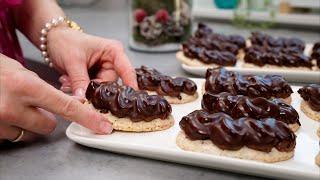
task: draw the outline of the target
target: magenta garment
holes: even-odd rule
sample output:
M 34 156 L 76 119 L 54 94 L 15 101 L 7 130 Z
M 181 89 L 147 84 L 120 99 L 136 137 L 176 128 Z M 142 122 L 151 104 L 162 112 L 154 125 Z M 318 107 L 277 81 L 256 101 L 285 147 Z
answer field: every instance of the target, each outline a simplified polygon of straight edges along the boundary
M 18 61 L 23 64 L 24 64 L 24 60 L 21 48 L 19 44 L 17 36 L 15 30 L 15 25 L 14 23 L 13 16 L 11 8 L 20 4 L 21 4 L 22 0 L 0 0 L 0 53 L 1 53 L 9 57 Z

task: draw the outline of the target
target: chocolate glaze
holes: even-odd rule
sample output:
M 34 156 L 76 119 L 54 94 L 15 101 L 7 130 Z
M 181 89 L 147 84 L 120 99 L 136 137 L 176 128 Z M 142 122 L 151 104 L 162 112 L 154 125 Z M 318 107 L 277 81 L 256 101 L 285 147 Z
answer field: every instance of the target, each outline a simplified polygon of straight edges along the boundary
M 115 116 L 120 118 L 127 117 L 133 122 L 144 121 L 150 121 L 158 118 L 162 119 L 166 119 L 170 115 L 172 110 L 170 105 L 163 97 L 156 95 L 149 95 L 144 91 L 136 91 L 132 88 L 127 86 L 121 86 L 114 82 L 107 82 L 99 83 L 91 81 L 87 89 L 86 94 L 86 98 L 91 102 L 94 107 L 104 113 L 111 112 Z
M 193 59 L 197 59 L 201 61 L 206 64 L 210 64 L 213 63 L 218 65 L 227 66 L 234 66 L 237 60 L 236 56 L 239 50 L 245 47 L 245 39 L 238 35 L 232 35 L 228 36 L 216 33 L 214 33 L 212 29 L 205 25 L 201 23 L 198 26 L 198 28 L 193 37 L 189 38 L 186 42 L 182 44 L 182 49 L 186 57 Z
M 195 83 L 191 80 L 187 78 L 181 77 L 172 78 L 172 77 L 164 75 L 155 69 L 144 66 L 139 67 L 141 68 L 136 68 L 137 79 L 138 85 L 140 89 L 145 90 L 155 91 L 160 95 L 164 95 L 169 96 L 176 97 L 181 100 L 181 93 L 184 93 L 189 95 L 193 95 L 196 93 L 197 87 Z
M 273 118 L 281 121 L 287 124 L 293 124 L 297 123 L 297 124 L 301 125 L 299 121 L 299 116 L 296 110 L 291 106 L 284 103 L 279 99 L 268 100 L 268 99 L 261 97 L 250 99 L 249 97 L 241 95 L 231 95 L 230 93 L 224 92 L 218 94 L 214 94 L 207 92 L 203 95 L 202 102 L 202 109 L 203 109 L 211 113 L 223 112 L 229 115 L 233 118 L 249 117 L 256 119 L 269 118 Z
M 305 42 L 297 38 L 285 38 L 281 37 L 277 38 L 273 38 L 272 36 L 259 32 L 252 32 L 251 35 L 250 40 L 252 45 L 256 45 L 265 47 L 278 48 L 283 48 L 290 49 L 297 52 L 303 52 L 305 48 Z
M 311 84 L 306 86 L 305 86 L 299 89 L 298 92 L 303 99 L 308 103 L 311 109 L 315 111 L 320 112 L 320 85 L 318 84 Z
M 317 65 L 320 69 L 320 42 L 316 42 L 313 47 L 311 57 L 317 61 Z
M 273 98 L 285 98 L 289 97 L 293 92 L 289 84 L 285 81 L 283 77 L 278 75 L 267 75 L 263 76 L 249 75 L 242 75 L 236 72 L 228 71 L 223 68 L 219 69 L 221 70 L 215 69 L 207 69 L 206 75 L 205 90 L 214 94 L 217 94 L 223 92 L 228 92 L 234 95 L 243 95 L 248 96 L 251 98 L 259 97 L 263 97 L 268 99 Z
M 199 39 L 207 39 L 209 42 L 215 40 L 219 41 L 221 43 L 226 42 L 231 43 L 237 46 L 239 47 L 237 48 L 243 48 L 246 46 L 246 42 L 244 38 L 242 36 L 238 35 L 229 35 L 229 36 L 217 33 L 216 33 L 208 26 L 202 23 L 198 23 L 198 28 L 194 34 L 194 38 L 195 37 Z
M 257 46 L 256 45 L 246 48 L 245 53 L 246 51 L 244 58 L 245 62 L 254 64 L 259 66 L 263 66 L 267 64 L 280 66 L 293 67 L 305 67 L 312 68 L 313 64 L 312 63 L 312 59 L 306 56 L 302 53 L 298 51 L 296 50 L 298 49 L 293 49 L 277 48 L 265 46 Z
M 270 152 L 274 148 L 282 152 L 288 152 L 294 149 L 296 142 L 296 136 L 285 123 L 272 118 L 256 119 L 245 117 L 239 119 L 235 119 L 224 113 L 218 113 L 212 114 L 202 110 L 196 110 L 183 117 L 179 124 L 181 128 L 190 140 L 206 140 L 210 139 L 213 143 L 221 149 L 228 150 L 238 150 L 244 146 L 259 151 Z

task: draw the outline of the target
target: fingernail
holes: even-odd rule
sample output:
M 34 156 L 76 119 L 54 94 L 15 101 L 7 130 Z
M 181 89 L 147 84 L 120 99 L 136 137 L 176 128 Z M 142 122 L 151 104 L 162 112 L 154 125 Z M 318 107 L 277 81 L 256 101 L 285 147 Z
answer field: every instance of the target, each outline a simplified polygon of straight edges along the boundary
M 75 91 L 74 95 L 80 97 L 85 97 L 85 92 L 83 88 L 79 88 Z
M 61 86 L 60 90 L 66 93 L 68 93 L 72 91 L 71 87 L 65 86 Z
M 100 124 L 100 130 L 105 133 L 108 134 L 110 134 L 111 133 L 113 129 L 111 123 L 110 123 L 106 121 L 102 121 Z
M 67 81 L 67 78 L 65 76 L 61 76 L 59 79 L 60 82 L 63 83 Z

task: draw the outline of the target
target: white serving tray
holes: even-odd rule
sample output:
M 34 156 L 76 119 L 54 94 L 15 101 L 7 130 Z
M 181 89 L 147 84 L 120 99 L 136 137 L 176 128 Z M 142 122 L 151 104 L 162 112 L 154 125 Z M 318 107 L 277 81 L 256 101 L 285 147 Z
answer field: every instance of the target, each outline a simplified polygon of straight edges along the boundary
M 242 60 L 238 60 L 237 64 L 233 67 L 224 67 L 228 70 L 232 71 L 236 71 L 240 73 L 248 74 L 248 73 L 257 75 L 274 74 L 280 75 L 284 77 L 290 82 L 311 83 L 316 83 L 320 84 L 320 71 L 300 71 L 284 69 L 277 68 L 279 69 L 261 68 L 246 68 L 242 67 L 243 63 L 243 61 Z M 185 64 L 181 64 L 182 68 L 187 72 L 191 74 L 199 76 L 204 77 L 207 69 L 209 67 L 201 67 L 189 66 Z M 313 46 L 312 44 L 306 44 L 305 52 L 303 52 L 307 55 L 309 55 Z
M 297 132 L 297 143 L 295 151 L 295 156 L 291 159 L 286 161 L 270 164 L 249 160 L 245 160 L 221 156 L 198 153 L 181 150 L 175 143 L 176 137 L 180 129 L 179 122 L 183 116 L 201 107 L 201 94 L 196 101 L 182 105 L 173 105 L 173 114 L 175 121 L 174 126 L 167 130 L 155 132 L 143 133 L 114 132 L 110 135 L 98 135 L 94 134 L 89 130 L 73 122 L 67 129 L 66 133 L 69 138 L 77 143 L 90 147 L 96 148 L 108 151 L 149 158 L 192 165 L 241 173 L 255 175 L 280 178 L 293 179 L 318 179 L 320 176 L 320 168 L 315 165 L 314 159 L 319 150 L 319 140 L 316 134 L 319 123 L 306 117 L 300 110 L 300 96 L 296 92 L 299 87 L 293 87 L 294 93 L 292 97 L 293 101 L 292 104 L 296 109 L 300 116 L 300 121 L 302 125 Z M 202 87 L 205 79 L 193 79 L 197 84 L 198 87 Z M 198 93 L 201 93 L 201 88 L 198 88 Z

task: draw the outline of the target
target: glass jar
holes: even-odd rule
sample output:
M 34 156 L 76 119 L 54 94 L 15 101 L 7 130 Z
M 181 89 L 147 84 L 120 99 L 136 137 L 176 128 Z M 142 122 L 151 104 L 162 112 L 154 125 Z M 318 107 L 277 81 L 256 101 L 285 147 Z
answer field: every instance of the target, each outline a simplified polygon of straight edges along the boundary
M 129 33 L 129 45 L 132 49 L 141 51 L 156 52 L 175 51 L 179 49 L 181 42 L 185 41 L 190 35 L 192 29 L 191 18 L 192 0 L 130 0 L 129 23 L 130 28 Z

